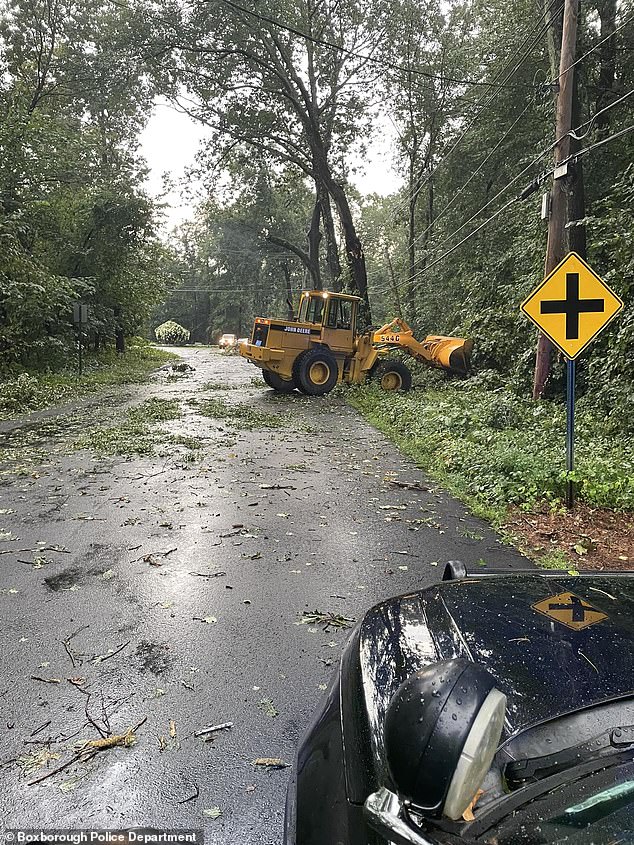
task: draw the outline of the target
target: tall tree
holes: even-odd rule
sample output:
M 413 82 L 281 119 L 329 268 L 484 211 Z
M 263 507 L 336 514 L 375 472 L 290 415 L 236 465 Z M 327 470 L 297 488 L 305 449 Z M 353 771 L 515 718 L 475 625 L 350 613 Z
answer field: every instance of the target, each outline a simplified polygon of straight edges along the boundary
M 341 228 L 348 286 L 368 303 L 367 276 L 364 253 L 348 197 L 342 164 L 347 148 L 361 134 L 365 122 L 363 89 L 371 85 L 374 77 L 368 57 L 380 39 L 380 33 L 369 33 L 364 21 L 369 10 L 362 10 L 355 0 L 318 2 L 303 0 L 291 3 L 240 4 L 227 0 L 198 5 L 184 21 L 178 47 L 178 63 L 175 72 L 181 73 L 196 102 L 193 112 L 215 128 L 220 161 L 228 148 L 237 144 L 255 149 L 277 164 L 292 164 L 313 183 L 320 209 L 331 276 L 338 274 L 335 230 L 330 210 L 332 203 L 336 209 Z

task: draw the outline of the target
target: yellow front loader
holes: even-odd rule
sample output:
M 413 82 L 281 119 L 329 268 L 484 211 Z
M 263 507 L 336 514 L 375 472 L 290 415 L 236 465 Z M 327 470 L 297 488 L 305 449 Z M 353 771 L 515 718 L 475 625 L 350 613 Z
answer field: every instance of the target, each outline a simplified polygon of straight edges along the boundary
M 392 350 L 401 350 L 430 365 L 463 375 L 469 371 L 472 340 L 440 336 L 429 336 L 420 343 L 404 320 L 397 318 L 379 329 L 358 333 L 356 327 L 360 297 L 326 291 L 304 291 L 301 296 L 297 320 L 256 318 L 250 340 L 239 345 L 240 354 L 262 370 L 264 381 L 272 388 L 280 392 L 290 392 L 296 388 L 308 395 L 324 395 L 340 382 L 355 384 L 374 377 L 384 390 L 409 390 L 412 380 L 410 371 L 399 359 L 387 357 Z

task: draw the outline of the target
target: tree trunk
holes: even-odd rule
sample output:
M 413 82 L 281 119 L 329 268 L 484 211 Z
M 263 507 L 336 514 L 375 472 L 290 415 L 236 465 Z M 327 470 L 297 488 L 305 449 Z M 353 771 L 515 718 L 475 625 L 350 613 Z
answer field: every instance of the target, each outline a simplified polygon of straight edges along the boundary
M 339 256 L 329 194 L 328 190 L 321 180 L 317 180 L 316 183 L 318 197 L 324 228 L 326 243 L 326 261 L 329 272 L 330 279 L 329 284 L 330 288 L 335 291 L 341 291 L 341 277 L 342 271 Z
M 282 265 L 285 280 L 286 294 L 286 300 L 288 308 L 288 317 L 289 321 L 293 321 L 294 317 L 293 294 L 291 280 L 291 274 L 288 260 L 285 260 Z
M 548 24 L 546 32 L 547 47 L 548 51 L 550 68 L 550 78 L 554 80 L 559 77 L 560 50 L 563 22 L 563 7 L 556 16 L 553 16 L 552 11 L 547 11 L 551 4 L 550 0 L 543 0 L 544 12 L 547 16 Z M 556 101 L 556 91 L 554 95 Z
M 616 26 L 617 0 L 604 0 L 597 5 L 601 21 L 600 38 L 603 42 L 599 48 L 600 62 L 600 68 L 595 112 L 599 112 L 613 100 L 614 94 L 616 58 L 616 40 L 613 36 Z M 599 137 L 606 135 L 609 127 L 611 113 L 607 112 L 606 114 L 597 116 L 596 125 Z
M 120 354 L 125 354 L 125 337 L 121 317 L 121 308 L 117 306 L 113 310 L 116 323 L 115 334 L 116 352 Z
M 336 204 L 343 232 L 347 263 L 350 276 L 350 282 L 353 292 L 362 298 L 362 311 L 368 311 L 363 316 L 371 322 L 371 316 L 367 283 L 367 273 L 363 248 L 355 228 L 352 215 L 346 195 L 342 187 L 331 179 L 328 188 Z
M 352 214 L 344 188 L 333 178 L 323 141 L 315 130 L 310 139 L 313 156 L 313 167 L 318 190 L 322 185 L 335 203 L 343 233 L 346 261 L 349 278 L 349 284 L 353 294 L 360 296 L 362 300 L 359 314 L 361 325 L 372 322 L 367 285 L 367 273 L 362 245 L 355 228 Z M 330 208 L 329 200 L 326 204 L 319 194 L 323 216 L 325 207 Z M 326 237 L 328 242 L 329 236 L 328 227 L 326 225 Z M 339 285 L 335 290 L 342 290 Z
M 396 280 L 392 262 L 390 257 L 389 250 L 386 245 L 385 252 L 386 263 L 388 267 L 394 295 L 395 299 L 395 304 L 397 316 L 403 320 L 403 317 L 399 292 L 398 285 Z
M 409 191 L 408 224 L 408 279 L 412 279 L 415 273 L 416 268 L 415 261 L 415 217 L 418 195 L 414 170 L 414 157 L 415 153 L 413 152 L 409 159 L 408 187 Z
M 322 289 L 320 265 L 320 244 L 322 236 L 320 231 L 321 209 L 319 198 L 317 198 L 314 207 L 307 236 L 308 246 L 308 253 L 310 266 L 309 270 L 312 277 L 312 284 L 315 289 Z

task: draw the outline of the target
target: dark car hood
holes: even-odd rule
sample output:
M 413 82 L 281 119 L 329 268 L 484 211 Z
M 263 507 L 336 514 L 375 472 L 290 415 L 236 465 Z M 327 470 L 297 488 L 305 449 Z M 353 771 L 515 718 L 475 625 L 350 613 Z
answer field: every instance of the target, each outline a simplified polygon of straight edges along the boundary
M 379 768 L 383 768 L 383 720 L 391 697 L 405 678 L 432 662 L 464 656 L 486 667 L 497 680 L 497 687 L 507 696 L 507 717 L 503 741 L 538 723 L 599 703 L 634 693 L 634 577 L 546 577 L 529 574 L 467 579 L 446 582 L 425 590 L 395 598 L 374 607 L 361 622 L 359 643 L 362 679 L 373 748 Z M 543 600 L 566 592 L 575 594 L 606 617 L 588 627 L 576 631 L 532 608 Z

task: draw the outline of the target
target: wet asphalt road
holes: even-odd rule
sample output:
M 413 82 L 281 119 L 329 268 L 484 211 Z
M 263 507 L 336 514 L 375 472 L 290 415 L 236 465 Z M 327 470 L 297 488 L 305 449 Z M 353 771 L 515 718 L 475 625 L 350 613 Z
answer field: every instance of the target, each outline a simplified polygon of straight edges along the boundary
M 172 382 L 162 371 L 148 385 L 87 400 L 69 414 L 0 427 L 0 446 L 14 450 L 0 468 L 0 595 L 2 672 L 0 676 L 2 827 L 204 828 L 207 843 L 275 845 L 281 842 L 285 787 L 291 770 L 255 768 L 255 758 L 277 758 L 292 763 L 295 746 L 328 681 L 349 631 L 299 623 L 304 611 L 327 611 L 357 619 L 379 599 L 428 585 L 439 579 L 445 561 L 456 557 L 475 567 L 481 559 L 492 567 L 524 562 L 483 524 L 432 483 L 427 490 L 406 489 L 389 481 L 427 483 L 416 466 L 337 397 L 278 396 L 259 383 L 259 371 L 241 359 L 198 348 L 179 352 L 196 371 Z M 183 418 L 160 424 L 158 430 L 195 438 L 202 448 L 191 461 L 185 448 L 158 445 L 156 456 L 139 458 L 107 457 L 67 448 L 78 435 L 115 421 L 126 408 L 152 396 L 180 399 Z M 238 419 L 204 417 L 195 401 L 216 398 L 281 417 L 283 428 L 245 430 Z M 84 742 L 108 733 L 120 734 L 142 721 L 135 746 L 110 748 L 34 785 L 27 784 L 67 762 Z M 207 742 L 192 735 L 203 727 L 231 721 L 234 726 Z M 211 819 L 211 808 L 220 808 L 222 815 Z

